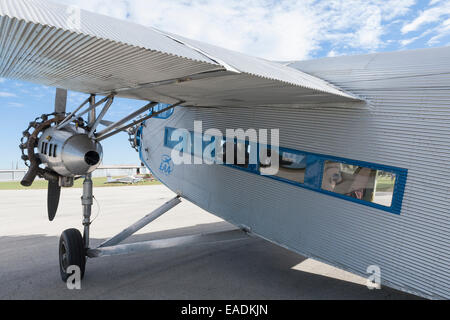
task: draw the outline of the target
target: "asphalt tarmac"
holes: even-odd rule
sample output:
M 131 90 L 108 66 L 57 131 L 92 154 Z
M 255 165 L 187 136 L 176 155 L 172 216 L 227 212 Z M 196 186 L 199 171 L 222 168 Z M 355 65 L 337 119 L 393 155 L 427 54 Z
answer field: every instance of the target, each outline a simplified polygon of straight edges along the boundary
M 81 228 L 81 189 L 64 189 L 62 195 L 59 212 L 53 224 L 47 221 L 46 214 L 46 190 L 0 191 L 0 299 L 185 299 L 190 300 L 217 299 L 221 300 L 236 299 L 264 300 L 275 299 L 417 299 L 417 297 L 385 287 L 380 290 L 369 290 L 366 286 L 366 279 L 317 261 L 306 258 L 253 236 L 243 241 L 202 245 L 189 247 L 162 249 L 150 252 L 127 255 L 89 259 L 81 290 L 68 290 L 66 284 L 60 280 L 58 261 L 58 243 L 61 232 L 69 228 Z M 93 218 L 97 217 L 91 227 L 91 246 L 96 245 L 124 229 L 174 196 L 172 192 L 163 186 L 156 186 L 100 188 L 93 191 L 98 202 L 94 205 Z M 230 230 L 235 227 L 184 200 L 182 203 L 126 241 L 130 242 Z

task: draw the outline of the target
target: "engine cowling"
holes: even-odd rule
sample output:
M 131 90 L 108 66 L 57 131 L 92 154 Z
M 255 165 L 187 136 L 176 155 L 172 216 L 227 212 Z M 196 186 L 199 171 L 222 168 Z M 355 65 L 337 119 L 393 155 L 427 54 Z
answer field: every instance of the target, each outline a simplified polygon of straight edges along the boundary
M 87 131 L 74 125 L 69 125 L 62 129 L 57 129 L 53 127 L 45 130 L 42 134 L 38 142 L 38 155 L 42 163 L 46 165 L 51 170 L 64 177 L 71 177 L 88 174 L 96 170 L 101 163 L 103 154 L 103 150 L 101 144 L 90 138 Z

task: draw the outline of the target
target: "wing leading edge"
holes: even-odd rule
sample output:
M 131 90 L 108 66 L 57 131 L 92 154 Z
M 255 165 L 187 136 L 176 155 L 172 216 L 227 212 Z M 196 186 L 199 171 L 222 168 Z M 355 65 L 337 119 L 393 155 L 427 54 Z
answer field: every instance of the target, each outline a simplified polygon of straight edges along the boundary
M 81 10 L 77 14 L 74 25 L 72 7 L 41 0 L 0 0 L 0 77 L 22 80 L 77 91 L 97 94 L 115 92 L 122 97 L 171 103 L 182 100 L 192 105 L 208 106 L 223 105 L 297 104 L 304 102 L 322 102 L 355 101 L 360 99 L 320 79 L 284 65 L 264 60 L 163 32 L 155 29 Z

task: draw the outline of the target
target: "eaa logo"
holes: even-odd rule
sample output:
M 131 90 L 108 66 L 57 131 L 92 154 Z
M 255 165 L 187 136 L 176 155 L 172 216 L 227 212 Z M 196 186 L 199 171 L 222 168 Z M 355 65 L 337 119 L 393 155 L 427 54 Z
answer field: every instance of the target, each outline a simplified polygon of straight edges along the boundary
M 168 176 L 172 173 L 174 168 L 174 164 L 171 157 L 167 155 L 163 155 L 161 160 L 161 164 L 160 165 L 159 170 L 167 176 Z

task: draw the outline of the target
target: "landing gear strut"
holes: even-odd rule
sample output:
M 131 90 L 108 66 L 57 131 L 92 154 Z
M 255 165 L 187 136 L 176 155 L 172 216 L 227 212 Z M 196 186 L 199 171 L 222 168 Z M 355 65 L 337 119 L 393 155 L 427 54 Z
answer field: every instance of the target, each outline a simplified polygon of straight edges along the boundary
M 79 268 L 81 279 L 84 277 L 87 258 L 93 258 L 139 252 L 185 245 L 206 244 L 243 240 L 248 238 L 246 232 L 236 230 L 210 234 L 188 236 L 121 245 L 123 241 L 182 202 L 180 195 L 167 202 L 115 236 L 104 242 L 96 248 L 90 248 L 90 234 L 91 216 L 93 201 L 93 188 L 92 175 L 89 173 L 84 176 L 83 193 L 81 200 L 83 209 L 83 236 L 78 229 L 65 230 L 61 236 L 59 248 L 60 271 L 62 280 L 66 283 L 75 266 Z M 93 96 L 89 99 L 90 111 L 88 122 L 89 134 L 95 136 L 97 141 L 103 140 L 110 136 L 141 124 L 146 120 L 160 113 L 172 109 L 183 102 L 177 104 L 159 111 L 152 110 L 156 103 L 151 103 L 129 116 L 115 123 L 106 123 L 107 128 L 96 134 L 95 129 L 100 122 L 112 102 L 113 94 L 98 118 L 95 114 L 95 108 L 101 101 L 96 104 Z M 151 115 L 125 125 L 126 122 L 151 108 Z M 75 115 L 71 114 L 58 125 L 65 126 Z
M 91 174 L 88 174 L 85 178 L 83 185 L 83 195 L 81 199 L 83 208 L 83 222 L 84 230 L 83 237 L 78 229 L 69 229 L 64 231 L 61 236 L 59 246 L 59 252 L 60 272 L 62 280 L 66 282 L 71 273 L 67 271 L 70 266 L 74 266 L 78 267 L 81 273 L 81 279 L 84 277 L 87 251 L 89 247 L 89 232 L 91 221 L 91 216 L 93 201 L 93 186 Z
M 59 249 L 61 276 L 65 283 L 70 275 L 67 272 L 69 266 L 76 266 L 80 268 L 82 278 L 85 272 L 85 266 L 87 258 L 95 258 L 141 252 L 146 252 L 159 249 L 191 245 L 202 245 L 215 244 L 225 242 L 239 241 L 248 239 L 249 230 L 234 230 L 215 233 L 192 235 L 167 239 L 155 240 L 137 243 L 125 244 L 119 244 L 132 235 L 176 206 L 181 202 L 181 196 L 177 196 L 167 202 L 115 236 L 105 241 L 96 248 L 93 249 L 89 248 L 89 229 L 91 222 L 90 218 L 93 198 L 91 176 L 87 175 L 83 185 L 83 198 L 82 196 L 84 233 L 83 237 L 79 231 L 75 229 L 65 230 L 61 237 Z
M 67 89 L 56 89 L 54 113 L 36 118 L 23 133 L 20 145 L 22 157 L 29 169 L 22 181 L 22 186 L 30 187 L 38 176 L 48 181 L 48 219 L 53 221 L 57 212 L 62 187 L 72 187 L 74 180 L 80 177 L 84 177 L 82 202 L 83 210 L 83 235 L 77 229 L 69 229 L 62 233 L 59 246 L 59 256 L 61 276 L 65 282 L 68 278 L 73 266 L 78 267 L 83 277 L 87 257 L 108 254 L 101 250 L 89 253 L 91 216 L 93 201 L 93 186 L 91 172 L 97 169 L 101 162 L 103 150 L 99 142 L 124 131 L 132 135 L 136 135 L 141 125 L 147 120 L 170 110 L 185 103 L 181 101 L 175 104 L 162 106 L 157 102 L 151 102 L 120 120 L 112 122 L 103 119 L 113 103 L 116 93 L 112 92 L 96 103 L 95 94 L 91 94 L 80 106 L 70 113 L 66 113 L 67 99 Z M 113 249 L 117 244 L 179 203 L 179 196 L 128 229 L 102 245 L 102 249 Z M 133 147 L 137 148 L 137 141 L 133 138 L 132 143 Z M 100 125 L 106 126 L 104 130 L 96 130 Z M 97 108 L 104 105 L 97 117 Z M 88 118 L 87 123 L 82 117 L 87 114 Z

